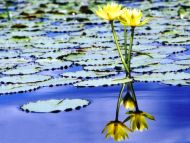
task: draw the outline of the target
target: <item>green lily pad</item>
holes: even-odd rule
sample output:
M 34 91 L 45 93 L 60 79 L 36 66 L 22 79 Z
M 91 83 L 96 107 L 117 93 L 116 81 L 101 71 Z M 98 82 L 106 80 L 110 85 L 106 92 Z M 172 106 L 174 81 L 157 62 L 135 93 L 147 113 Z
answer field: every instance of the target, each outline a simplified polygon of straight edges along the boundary
M 72 64 L 72 62 L 67 61 L 63 61 L 55 59 L 47 58 L 49 59 L 40 59 L 36 60 L 37 64 L 38 62 L 41 67 L 41 70 L 49 70 L 54 69 L 67 68 L 71 66 Z
M 61 76 L 66 77 L 83 78 L 96 78 L 101 77 L 112 76 L 117 74 L 117 72 L 100 72 L 86 71 L 78 71 L 76 72 L 66 72 L 62 74 L 61 75 Z
M 39 86 L 34 84 L 10 84 L 6 85 L 0 85 L 0 95 L 6 94 L 21 93 L 29 91 L 35 90 L 39 88 Z
M 88 106 L 90 103 L 90 101 L 82 99 L 49 99 L 51 100 L 47 100 L 41 101 L 42 100 L 35 102 L 31 102 L 27 104 L 21 106 L 20 108 L 24 111 L 29 112 L 46 113 L 56 113 L 64 111 L 79 110 L 81 108 Z
M 16 83 L 34 83 L 43 81 L 47 81 L 47 80 L 51 79 L 51 76 L 43 75 L 21 75 L 17 76 L 19 75 L 16 75 L 12 76 L 6 76 L 0 77 L 0 82 L 3 83 L 13 83 L 11 84 Z
M 175 86 L 189 86 L 190 85 L 190 81 L 188 80 L 165 80 L 167 81 L 162 81 L 162 83 Z
M 33 74 L 39 72 L 41 69 L 39 65 L 35 64 L 31 65 L 30 64 L 26 65 L 22 65 L 15 68 L 14 68 L 7 70 L 6 70 L 3 72 L 2 73 L 6 75 L 18 75 Z
M 188 73 L 180 72 L 176 72 L 178 73 L 168 73 L 162 74 L 164 73 L 158 73 L 148 74 L 138 75 L 134 76 L 134 79 L 137 81 L 152 82 L 159 82 L 171 80 L 190 80 L 190 74 Z
M 176 64 L 181 65 L 188 65 L 189 69 L 190 67 L 190 59 L 186 60 L 183 60 L 175 61 Z
M 73 84 L 77 82 L 79 82 L 82 80 L 77 78 L 73 78 L 59 77 L 55 77 L 57 78 L 52 78 L 52 79 L 37 83 L 36 84 L 40 87 L 49 87 L 47 86 L 51 87 L 56 86 L 68 85 Z
M 103 86 L 107 86 L 121 84 L 125 83 L 132 82 L 132 79 L 126 78 L 100 78 L 98 79 L 84 80 L 85 81 L 78 82 L 74 84 L 74 86 L 81 87 L 94 87 Z
M 158 73 L 169 72 L 174 72 L 183 70 L 188 69 L 190 68 L 189 66 L 182 65 L 170 64 L 154 64 L 156 65 L 152 65 L 147 67 L 135 69 L 132 71 L 139 72 L 144 72 L 142 73 L 147 72 L 154 72 Z
M 19 58 L 10 58 L 8 59 L 0 59 L 0 69 L 8 69 L 12 68 L 17 65 L 21 64 L 25 64 L 31 62 L 31 59 Z

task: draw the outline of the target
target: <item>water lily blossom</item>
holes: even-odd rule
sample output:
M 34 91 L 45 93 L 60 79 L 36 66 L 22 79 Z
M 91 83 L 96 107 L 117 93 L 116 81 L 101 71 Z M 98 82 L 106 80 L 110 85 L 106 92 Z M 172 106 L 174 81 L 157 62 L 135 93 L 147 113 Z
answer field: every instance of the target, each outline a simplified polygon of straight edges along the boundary
M 128 92 L 123 99 L 123 104 L 125 108 L 130 110 L 134 110 L 136 106 L 135 105 L 135 101 L 134 100 Z
M 112 21 L 116 19 L 124 12 L 122 8 L 122 5 L 112 2 L 113 3 L 108 3 L 108 4 L 101 7 L 100 5 L 97 10 L 95 10 L 96 15 L 102 18 L 103 19 L 110 21 Z
M 144 129 L 148 129 L 148 125 L 146 120 L 144 119 L 147 118 L 151 120 L 155 120 L 155 118 L 151 115 L 145 112 L 141 111 L 130 111 L 126 113 L 130 115 L 129 116 L 125 121 L 129 120 L 130 122 L 131 129 L 134 131 L 139 130 L 139 131 L 143 131 Z
M 140 26 L 142 26 L 149 22 L 150 18 L 145 18 L 142 22 L 141 20 L 143 15 L 141 10 L 135 9 L 129 9 L 125 8 L 123 13 L 118 19 L 122 25 L 127 26 L 135 27 Z
M 116 141 L 122 141 L 126 139 L 127 137 L 128 139 L 128 132 L 131 132 L 131 129 L 129 128 L 123 123 L 119 121 L 110 121 L 105 127 L 102 132 L 103 133 L 107 132 L 106 133 L 106 138 L 110 137 L 114 139 Z

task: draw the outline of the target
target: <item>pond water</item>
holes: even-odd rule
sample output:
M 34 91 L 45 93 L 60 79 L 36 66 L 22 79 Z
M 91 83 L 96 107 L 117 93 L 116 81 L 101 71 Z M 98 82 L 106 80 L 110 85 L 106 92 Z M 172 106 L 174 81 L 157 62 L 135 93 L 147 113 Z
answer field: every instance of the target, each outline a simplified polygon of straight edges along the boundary
M 68 87 L 45 88 L 29 93 L 15 94 L 8 96 L 0 96 L 0 133 L 1 143 L 25 143 L 23 142 L 32 143 L 38 143 L 42 142 L 51 143 L 106 143 L 111 143 L 115 142 L 111 139 L 106 140 L 101 132 L 105 124 L 109 121 L 114 119 L 115 113 L 116 101 L 120 87 L 118 86 L 90 88 L 76 88 L 68 86 Z M 135 83 L 135 87 L 140 108 L 145 111 L 150 113 L 156 117 L 156 121 L 149 121 L 149 131 L 131 133 L 129 140 L 124 142 L 134 143 L 145 142 L 164 143 L 190 143 L 190 111 L 189 113 L 190 107 L 190 87 L 177 87 L 164 85 L 153 83 Z M 48 99 L 59 99 L 62 98 L 78 98 L 89 99 L 92 103 L 88 106 L 78 111 L 56 113 L 33 113 L 33 114 L 24 112 L 19 109 L 20 105 L 33 101 Z M 125 114 L 121 114 L 121 118 Z

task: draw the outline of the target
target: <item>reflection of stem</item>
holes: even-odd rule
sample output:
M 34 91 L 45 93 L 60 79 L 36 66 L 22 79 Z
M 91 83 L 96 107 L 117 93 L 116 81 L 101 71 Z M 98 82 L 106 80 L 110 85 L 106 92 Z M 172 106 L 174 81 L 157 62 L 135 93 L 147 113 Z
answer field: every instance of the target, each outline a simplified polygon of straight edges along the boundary
M 136 111 L 139 111 L 139 109 L 137 101 L 136 96 L 132 82 L 131 82 L 128 84 L 130 89 L 131 89 L 132 95 L 134 99 L 136 107 Z
M 125 60 L 127 64 L 127 30 L 125 25 L 124 27 L 124 41 L 125 55 Z
M 131 75 L 130 76 L 131 69 L 131 65 L 130 67 L 131 63 L 131 56 L 133 43 L 134 35 L 134 29 L 136 28 L 132 27 L 131 29 L 131 33 L 130 42 L 128 54 L 127 60 L 127 64 L 129 69 L 129 79 Z
M 122 87 L 119 94 L 117 102 L 116 115 L 115 120 L 118 121 L 119 112 L 121 100 L 122 94 L 125 87 L 125 84 L 122 84 Z
M 114 41 L 116 45 L 118 52 L 122 62 L 125 69 L 126 73 L 128 72 L 128 74 L 130 70 L 129 69 L 122 54 L 118 41 L 116 33 L 114 28 L 113 21 L 110 21 L 111 26 L 114 39 Z
M 130 67 L 131 63 L 131 58 L 132 48 L 133 44 L 134 34 L 135 27 L 132 27 L 131 30 L 130 44 L 128 53 L 127 62 L 129 70 L 129 72 L 128 77 L 131 78 L 131 65 Z M 133 97 L 135 101 L 136 107 L 136 111 L 139 111 L 138 105 L 137 101 L 136 96 L 132 82 L 131 81 L 128 85 L 128 89 L 130 89 Z

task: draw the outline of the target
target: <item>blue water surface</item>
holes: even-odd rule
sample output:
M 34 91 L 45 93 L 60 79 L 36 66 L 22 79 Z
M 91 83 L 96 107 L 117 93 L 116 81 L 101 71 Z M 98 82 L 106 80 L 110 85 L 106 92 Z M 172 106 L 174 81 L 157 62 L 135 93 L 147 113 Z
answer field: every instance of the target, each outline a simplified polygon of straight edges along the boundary
M 0 143 L 75 143 L 114 143 L 113 139 L 105 139 L 103 134 L 101 132 L 106 123 L 114 119 L 115 114 L 116 100 L 121 86 L 89 88 L 76 88 L 72 86 L 67 86 L 65 87 L 44 88 L 30 93 L 16 94 L 4 96 L 0 96 Z M 145 111 L 154 115 L 157 121 L 149 121 L 149 131 L 129 133 L 130 139 L 124 142 L 133 143 L 190 143 L 190 93 L 190 87 L 180 87 L 163 85 L 155 83 L 135 83 L 135 88 L 140 108 Z M 24 112 L 19 109 L 20 105 L 33 101 L 49 99 L 53 99 L 68 98 L 81 98 L 90 100 L 91 104 L 87 107 L 77 111 L 54 113 L 28 113 Z M 120 120 L 126 117 L 125 110 L 121 107 Z

